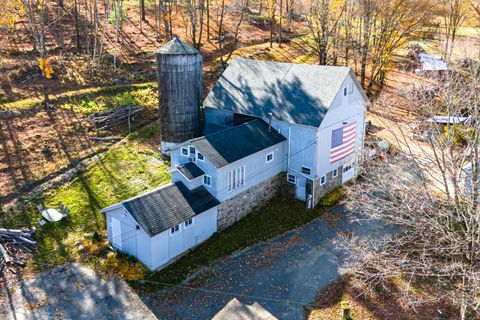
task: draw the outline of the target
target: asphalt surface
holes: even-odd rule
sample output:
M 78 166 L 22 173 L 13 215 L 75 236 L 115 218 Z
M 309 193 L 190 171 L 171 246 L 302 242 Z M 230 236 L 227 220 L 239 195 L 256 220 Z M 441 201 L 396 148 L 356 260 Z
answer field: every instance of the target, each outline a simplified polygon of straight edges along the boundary
M 303 319 L 305 305 L 313 301 L 315 295 L 339 277 L 339 270 L 345 262 L 345 256 L 336 244 L 341 234 L 353 234 L 361 238 L 380 237 L 393 232 L 392 228 L 381 223 L 373 221 L 360 222 L 351 222 L 343 206 L 338 206 L 331 211 L 337 219 L 318 219 L 300 228 L 277 237 L 265 243 L 261 243 L 241 251 L 213 265 L 198 272 L 179 287 L 164 289 L 141 299 L 159 319 L 227 319 L 231 320 L 244 319 Z

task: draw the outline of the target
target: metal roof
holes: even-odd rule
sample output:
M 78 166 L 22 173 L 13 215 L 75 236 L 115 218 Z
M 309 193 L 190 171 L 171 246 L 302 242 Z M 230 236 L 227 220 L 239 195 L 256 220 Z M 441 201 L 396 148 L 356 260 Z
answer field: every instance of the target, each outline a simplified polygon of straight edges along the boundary
M 268 118 L 268 113 L 272 113 L 274 119 L 311 126 L 319 127 L 328 110 L 341 88 L 343 83 L 349 74 L 354 75 L 349 67 L 339 67 L 251 60 L 247 59 L 235 59 L 224 72 L 204 102 L 204 106 L 214 108 L 222 109 L 242 114 Z M 368 101 L 361 88 L 360 88 L 363 98 Z M 353 75 L 354 81 L 358 87 L 358 82 Z
M 190 143 L 196 147 L 216 168 L 219 168 L 255 153 L 286 140 L 286 138 L 273 129 L 269 130 L 269 125 L 260 119 L 256 119 L 249 122 L 223 130 L 217 132 L 209 135 L 190 140 L 185 143 Z
M 186 55 L 199 54 L 199 51 L 188 44 L 177 38 L 173 38 L 173 39 L 163 46 L 156 51 L 156 53 L 166 55 Z
M 201 176 L 205 174 L 205 172 L 194 163 L 192 162 L 188 162 L 188 163 L 177 166 L 177 168 L 188 180 L 192 180 Z
M 122 203 L 125 208 L 133 217 L 144 231 L 151 237 L 171 228 L 201 213 L 218 205 L 219 201 L 214 198 L 203 186 L 190 190 L 181 182 L 166 185 L 153 191 L 125 201 Z

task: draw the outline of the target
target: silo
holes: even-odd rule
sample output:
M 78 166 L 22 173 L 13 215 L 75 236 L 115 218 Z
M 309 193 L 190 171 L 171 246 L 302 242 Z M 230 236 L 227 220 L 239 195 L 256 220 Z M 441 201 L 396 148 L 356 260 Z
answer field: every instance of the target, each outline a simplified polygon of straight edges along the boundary
M 177 144 L 198 136 L 200 132 L 200 107 L 202 96 L 202 56 L 199 51 L 177 38 L 175 38 L 156 51 L 156 55 L 159 90 L 159 102 L 161 134 L 161 150 L 162 154 L 169 154 L 169 149 Z

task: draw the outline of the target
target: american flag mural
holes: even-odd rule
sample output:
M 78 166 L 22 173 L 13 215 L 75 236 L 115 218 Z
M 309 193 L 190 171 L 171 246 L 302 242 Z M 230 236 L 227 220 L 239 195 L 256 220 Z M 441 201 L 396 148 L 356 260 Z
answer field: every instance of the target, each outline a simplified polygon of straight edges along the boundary
M 355 149 L 356 135 L 356 122 L 351 122 L 353 123 L 345 124 L 340 128 L 332 130 L 331 144 L 330 163 L 334 163 L 347 157 L 354 153 Z

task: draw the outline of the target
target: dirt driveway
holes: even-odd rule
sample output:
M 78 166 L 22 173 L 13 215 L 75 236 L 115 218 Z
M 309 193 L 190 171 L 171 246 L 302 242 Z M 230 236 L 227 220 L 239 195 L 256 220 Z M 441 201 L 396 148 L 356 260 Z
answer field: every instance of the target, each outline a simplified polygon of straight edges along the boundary
M 301 228 L 284 234 L 268 242 L 259 244 L 239 252 L 224 260 L 198 272 L 180 287 L 165 289 L 142 298 L 153 313 L 161 319 L 226 319 L 230 320 L 243 319 L 303 319 L 304 306 L 313 300 L 316 294 L 339 276 L 339 269 L 344 261 L 336 243 L 342 233 L 353 233 L 360 237 L 379 237 L 392 232 L 392 228 L 385 226 L 378 222 L 353 223 L 349 221 L 348 215 L 342 206 L 338 206 L 328 214 L 328 218 L 318 219 Z

